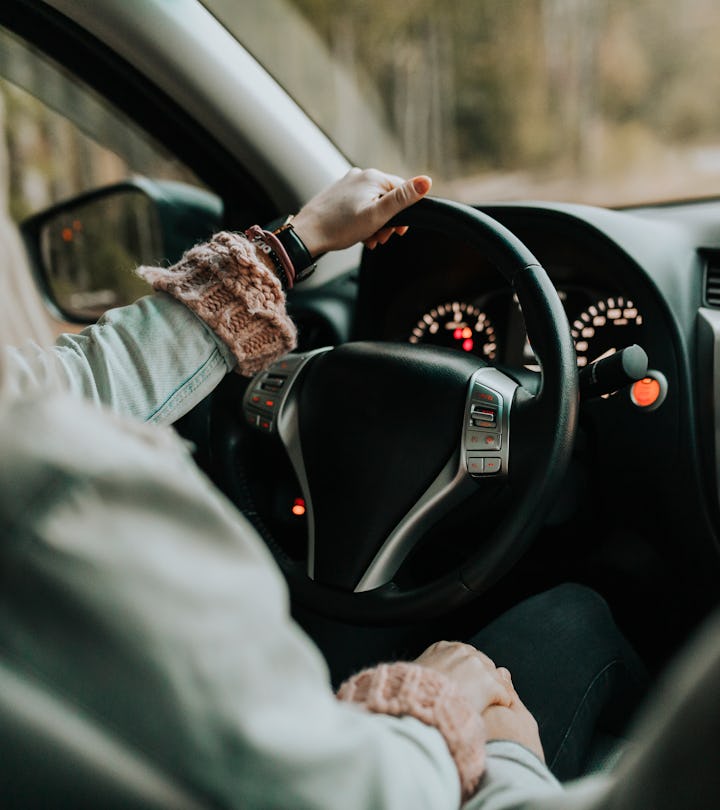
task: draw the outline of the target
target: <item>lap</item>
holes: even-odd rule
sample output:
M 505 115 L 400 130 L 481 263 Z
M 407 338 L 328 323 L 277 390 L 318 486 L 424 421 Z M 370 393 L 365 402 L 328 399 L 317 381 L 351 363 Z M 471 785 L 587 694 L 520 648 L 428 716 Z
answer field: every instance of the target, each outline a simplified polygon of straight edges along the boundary
M 537 719 L 548 764 L 559 779 L 568 781 L 581 773 L 592 739 L 598 726 L 617 735 L 644 692 L 644 671 L 635 654 L 616 626 L 606 603 L 597 593 L 583 586 L 567 584 L 534 596 L 511 608 L 468 640 L 492 658 L 498 666 L 507 666 L 521 699 Z M 418 625 L 413 628 L 351 628 L 312 616 L 312 621 L 303 623 L 325 655 L 335 688 L 351 674 L 380 661 L 413 659 L 430 643 L 454 634 Z
M 524 601 L 508 611 L 470 639 L 471 643 L 491 657 L 497 665 L 509 668 L 519 695 L 538 722 L 547 762 L 557 777 L 566 780 L 579 776 L 595 731 L 600 726 L 617 733 L 642 694 L 645 677 L 641 663 L 618 629 L 604 600 L 594 591 L 580 585 L 563 585 Z

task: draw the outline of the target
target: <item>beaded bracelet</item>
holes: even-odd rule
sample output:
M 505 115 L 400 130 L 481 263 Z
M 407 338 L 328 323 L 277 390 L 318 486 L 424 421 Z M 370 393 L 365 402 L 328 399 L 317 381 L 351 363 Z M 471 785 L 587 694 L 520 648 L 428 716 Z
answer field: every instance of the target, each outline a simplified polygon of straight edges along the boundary
M 283 245 L 272 232 L 264 230 L 257 225 L 253 225 L 245 231 L 245 236 L 262 252 L 269 257 L 273 264 L 277 275 L 284 290 L 292 289 L 295 279 L 295 269 Z

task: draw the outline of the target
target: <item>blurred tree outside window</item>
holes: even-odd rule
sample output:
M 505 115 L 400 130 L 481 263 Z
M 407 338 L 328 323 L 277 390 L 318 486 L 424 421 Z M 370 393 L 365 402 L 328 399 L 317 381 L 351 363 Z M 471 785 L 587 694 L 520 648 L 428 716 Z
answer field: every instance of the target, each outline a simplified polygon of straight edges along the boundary
M 437 192 L 469 201 L 529 198 L 558 199 L 612 206 L 720 194 L 720 4 L 715 0 L 487 0 L 406 0 L 402 4 L 371 0 L 203 0 L 354 162 L 401 172 L 430 171 Z

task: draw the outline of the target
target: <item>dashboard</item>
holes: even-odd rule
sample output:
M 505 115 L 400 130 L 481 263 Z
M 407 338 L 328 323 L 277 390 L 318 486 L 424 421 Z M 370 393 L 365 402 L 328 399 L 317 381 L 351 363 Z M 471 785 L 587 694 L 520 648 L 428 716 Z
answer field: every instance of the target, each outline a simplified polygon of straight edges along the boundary
M 357 337 L 438 345 L 476 355 L 492 365 L 538 370 L 517 299 L 496 268 L 484 256 L 464 245 L 450 243 L 438 235 L 426 232 L 407 235 L 401 244 L 389 245 L 381 257 L 369 256 L 364 269 L 357 315 Z M 636 342 L 649 352 L 652 345 L 667 343 L 660 337 L 662 318 L 657 311 L 657 304 L 643 277 L 619 251 L 574 229 L 549 227 L 542 214 L 537 217 L 527 216 L 511 228 L 533 251 L 554 282 L 570 326 L 579 369 Z

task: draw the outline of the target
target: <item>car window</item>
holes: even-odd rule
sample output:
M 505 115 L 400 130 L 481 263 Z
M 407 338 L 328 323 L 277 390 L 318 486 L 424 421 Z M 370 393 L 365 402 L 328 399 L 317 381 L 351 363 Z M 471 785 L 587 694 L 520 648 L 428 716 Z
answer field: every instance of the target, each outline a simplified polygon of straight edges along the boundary
M 82 82 L 10 32 L 0 28 L 0 123 L 2 130 L 0 141 L 0 215 L 5 233 L 33 214 L 83 193 L 138 176 L 179 182 L 199 187 L 203 185 L 193 172 L 128 118 Z M 35 290 L 28 289 L 29 272 L 21 250 L 7 251 L 7 242 L 20 240 L 16 235 L 6 239 L 2 270 L 13 276 L 13 287 L 25 289 L 26 322 L 38 322 L 38 311 L 47 319 L 46 310 Z M 124 298 L 145 294 L 149 289 L 145 282 L 133 276 L 129 269 L 124 283 Z M 66 326 L 50 320 L 54 332 Z M 16 341 L 24 336 L 18 333 Z
M 468 201 L 533 198 L 583 202 L 613 206 L 720 194 L 720 4 L 715 0 L 492 0 L 410 0 L 402 4 L 380 0 L 263 0 L 247 6 L 230 0 L 202 0 L 305 109 L 354 162 L 398 171 L 431 172 L 437 193 Z

